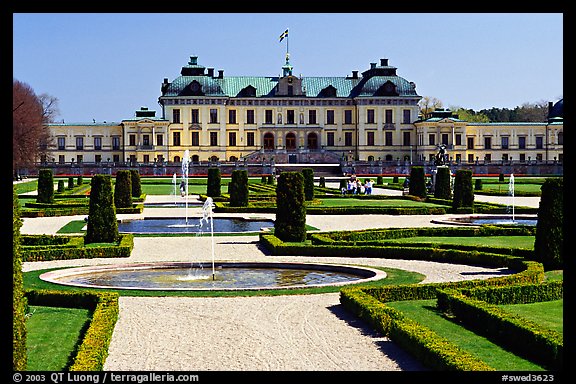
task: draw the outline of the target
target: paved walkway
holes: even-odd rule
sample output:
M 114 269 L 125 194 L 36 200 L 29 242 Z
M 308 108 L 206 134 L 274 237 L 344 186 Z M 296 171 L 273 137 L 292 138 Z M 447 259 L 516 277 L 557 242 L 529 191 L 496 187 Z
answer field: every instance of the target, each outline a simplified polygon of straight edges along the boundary
M 212 370 L 299 371 L 338 370 L 398 371 L 423 370 L 421 365 L 387 339 L 377 334 L 368 326 L 341 308 L 338 293 L 311 295 L 289 295 L 269 297 L 221 297 L 217 298 L 121 297 L 119 318 L 114 332 L 105 366 L 105 370 Z M 271 257 L 259 245 L 257 236 L 215 236 L 216 261 L 287 261 L 356 264 L 404 269 L 425 274 L 425 282 L 454 281 L 468 279 L 486 278 L 511 273 L 507 270 L 421 261 L 336 257 Z M 169 237 L 165 238 L 137 237 L 132 255 L 127 259 L 107 259 L 73 260 L 24 263 L 24 271 L 70 266 L 159 261 L 210 261 L 211 241 L 206 237 Z M 307 215 L 307 223 L 322 230 L 358 229 L 384 227 L 439 226 L 430 220 L 452 215 L 416 216 L 370 215 L 352 216 Z M 24 218 L 21 233 L 54 233 L 70 220 L 82 220 L 84 215 L 48 218 Z M 145 208 L 144 215 L 119 215 L 120 219 L 130 217 L 185 217 L 185 208 Z M 175 201 L 173 196 L 152 196 L 147 197 L 147 202 Z M 189 217 L 200 216 L 200 208 L 188 208 Z M 274 219 L 274 215 L 249 214 Z

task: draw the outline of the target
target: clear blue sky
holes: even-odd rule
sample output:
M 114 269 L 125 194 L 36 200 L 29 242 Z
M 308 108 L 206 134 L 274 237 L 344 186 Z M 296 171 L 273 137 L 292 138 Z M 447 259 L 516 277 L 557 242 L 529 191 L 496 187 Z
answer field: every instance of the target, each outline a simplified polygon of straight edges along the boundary
M 47 93 L 59 99 L 60 118 L 68 122 L 119 121 L 132 116 L 142 105 L 161 113 L 157 102 L 163 78 L 174 80 L 191 55 L 199 56 L 199 64 L 224 71 L 224 75 L 247 76 L 276 76 L 280 74 L 286 50 L 286 42 L 279 43 L 279 35 L 289 27 L 289 50 L 295 74 L 306 76 L 347 76 L 354 70 L 363 71 L 382 58 L 388 58 L 390 65 L 396 66 L 398 75 L 414 82 L 419 95 L 439 98 L 448 107 L 460 106 L 476 110 L 493 107 L 512 108 L 527 102 L 555 101 L 563 97 L 563 13 L 369 13 L 194 13 L 180 14 L 158 13 L 14 13 L 13 18 L 13 77 L 32 86 L 37 94 Z

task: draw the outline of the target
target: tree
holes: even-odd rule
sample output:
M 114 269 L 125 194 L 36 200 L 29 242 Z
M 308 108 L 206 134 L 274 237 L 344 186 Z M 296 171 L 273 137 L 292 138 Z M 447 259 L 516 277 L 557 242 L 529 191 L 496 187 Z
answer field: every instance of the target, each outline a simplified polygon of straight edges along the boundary
M 119 170 L 116 175 L 116 179 L 114 191 L 114 204 L 116 208 L 132 208 L 132 178 L 130 170 Z
M 230 207 L 244 207 L 248 206 L 249 195 L 248 182 L 248 172 L 245 170 L 233 170 L 232 173 L 232 179 L 229 185 L 230 203 Z
M 451 177 L 450 169 L 446 166 L 438 166 L 437 169 L 434 188 L 434 197 L 436 198 L 449 200 L 452 196 L 450 185 Z
M 416 196 L 424 198 L 427 196 L 426 187 L 425 174 L 423 166 L 412 166 L 410 174 L 409 195 Z
M 473 208 L 474 198 L 474 193 L 472 181 L 472 171 L 470 170 L 461 169 L 456 171 L 454 185 L 453 204 L 453 208 L 455 211 L 462 207 Z
M 430 118 L 431 114 L 435 109 L 443 107 L 443 103 L 438 99 L 434 97 L 428 96 L 424 96 L 418 103 L 423 120 Z
M 542 193 L 539 206 L 534 247 L 534 255 L 537 261 L 541 262 L 544 266 L 546 270 L 559 269 L 563 268 L 563 230 L 564 226 L 563 213 L 564 209 L 563 200 L 563 178 L 547 178 L 541 188 Z
M 477 112 L 471 109 L 465 109 L 461 107 L 450 107 L 454 114 L 458 115 L 458 118 L 467 122 L 488 123 L 490 120 L 487 115 L 481 112 Z
M 130 170 L 131 174 L 131 178 L 132 186 L 131 184 L 132 190 L 132 197 L 136 198 L 140 198 L 142 194 L 141 184 L 141 180 L 140 175 L 138 170 Z
M 19 173 L 19 170 L 34 166 L 35 163 L 41 160 L 42 156 L 48 156 L 48 146 L 52 139 L 47 124 L 53 121 L 58 112 L 57 107 L 57 99 L 46 94 L 37 96 L 29 85 L 14 79 L 13 82 L 13 113 L 12 117 L 13 123 L 13 172 L 16 177 Z
M 304 203 L 304 178 L 301 172 L 283 172 L 279 177 L 276 192 L 276 217 L 274 227 L 274 235 L 283 241 L 301 242 L 306 240 L 306 209 Z
M 38 182 L 38 186 L 37 203 L 54 203 L 54 188 L 53 173 L 51 169 L 40 169 L 39 172 Z
M 207 196 L 212 197 L 221 197 L 221 173 L 219 168 L 208 168 L 207 191 Z
M 89 214 L 86 234 L 84 240 L 85 244 L 103 242 L 116 242 L 119 236 L 115 205 L 113 199 L 111 176 L 107 175 L 93 175 L 91 182 L 91 189 L 89 207 Z
M 304 178 L 304 188 L 305 200 L 308 201 L 312 201 L 314 198 L 314 172 L 312 168 L 305 168 L 301 170 Z

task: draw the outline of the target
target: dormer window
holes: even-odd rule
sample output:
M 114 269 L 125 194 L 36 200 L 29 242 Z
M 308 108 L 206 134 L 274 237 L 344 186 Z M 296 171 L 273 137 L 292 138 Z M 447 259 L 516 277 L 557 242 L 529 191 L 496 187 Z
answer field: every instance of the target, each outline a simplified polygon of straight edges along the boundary
M 189 86 L 191 94 L 191 95 L 196 96 L 201 96 L 205 94 L 202 91 L 202 85 L 197 81 L 195 80 L 191 82 Z
M 330 85 L 325 88 L 321 90 L 318 96 L 321 97 L 336 97 L 337 90 L 334 86 Z
M 388 80 L 386 83 L 385 83 L 376 91 L 375 96 L 398 96 L 398 93 L 396 89 L 396 85 L 392 82 Z
M 244 88 L 239 92 L 238 97 L 256 97 L 256 88 L 251 85 L 248 85 L 248 86 Z

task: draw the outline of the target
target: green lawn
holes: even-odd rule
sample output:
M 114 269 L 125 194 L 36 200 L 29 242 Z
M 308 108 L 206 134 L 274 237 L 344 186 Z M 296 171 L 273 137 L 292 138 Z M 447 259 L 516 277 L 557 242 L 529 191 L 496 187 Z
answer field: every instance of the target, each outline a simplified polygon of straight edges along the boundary
M 385 199 L 375 200 L 351 198 L 331 198 L 327 199 L 315 199 L 315 204 L 310 206 L 317 207 L 371 207 L 369 206 L 378 207 L 438 207 L 438 205 L 430 203 L 420 202 L 404 199 Z
M 558 300 L 525 304 L 500 305 L 500 307 L 511 313 L 513 313 L 535 322 L 542 326 L 555 331 L 563 335 L 563 300 Z
M 544 368 L 523 358 L 519 357 L 487 339 L 445 318 L 442 314 L 436 307 L 436 299 L 430 300 L 421 300 L 394 302 L 386 303 L 390 306 L 403 312 L 410 318 L 427 327 L 441 336 L 449 340 L 460 348 L 477 357 L 498 371 L 542 371 Z
M 473 246 L 505 247 L 510 248 L 533 249 L 534 246 L 535 236 L 478 236 L 456 237 L 432 237 L 418 236 L 416 237 L 410 237 L 400 238 L 387 241 L 402 243 L 418 243 L 441 244 L 447 244 Z
M 26 321 L 27 333 L 27 354 L 28 360 L 27 371 L 62 371 L 69 365 L 70 359 L 91 317 L 90 311 L 85 309 L 45 307 L 41 306 L 30 306 L 30 316 Z

